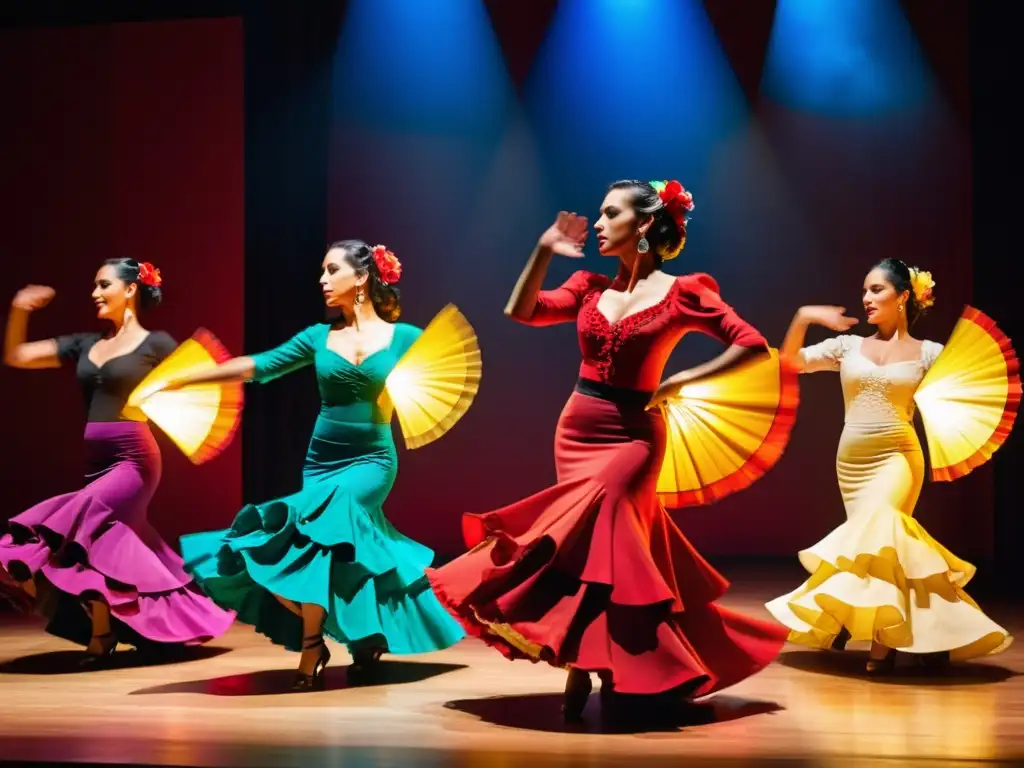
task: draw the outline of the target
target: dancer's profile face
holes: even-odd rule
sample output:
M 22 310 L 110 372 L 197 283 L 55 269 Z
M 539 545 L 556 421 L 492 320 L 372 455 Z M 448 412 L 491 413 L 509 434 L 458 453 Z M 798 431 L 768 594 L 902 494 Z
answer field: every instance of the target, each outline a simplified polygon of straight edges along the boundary
M 365 284 L 367 278 L 367 274 L 358 274 L 345 257 L 344 250 L 335 248 L 328 251 L 322 262 L 322 271 L 320 282 L 325 302 L 328 307 L 348 306 L 352 304 L 358 287 Z
M 862 299 L 868 323 L 876 325 L 894 324 L 898 320 L 900 303 L 903 303 L 905 312 L 908 292 L 898 293 L 885 271 L 879 268 L 870 271 L 864 280 Z
M 127 284 L 117 276 L 115 269 L 111 266 L 105 265 L 98 270 L 94 279 L 94 288 L 92 295 L 97 311 L 97 317 L 104 319 L 113 319 L 123 316 L 137 290 L 135 283 Z
M 649 224 L 639 218 L 627 189 L 613 189 L 608 192 L 602 204 L 599 218 L 594 226 L 597 236 L 598 251 L 601 255 L 620 257 L 636 253 L 637 243 Z

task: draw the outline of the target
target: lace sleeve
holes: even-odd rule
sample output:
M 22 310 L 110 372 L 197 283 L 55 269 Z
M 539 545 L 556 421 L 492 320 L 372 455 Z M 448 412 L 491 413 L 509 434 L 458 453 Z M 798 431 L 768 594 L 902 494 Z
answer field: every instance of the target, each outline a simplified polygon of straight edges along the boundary
M 926 340 L 922 342 L 922 361 L 926 371 L 930 369 L 945 347 L 942 344 Z
M 810 373 L 824 371 L 838 371 L 843 358 L 850 348 L 851 336 L 842 335 L 802 348 L 801 355 L 803 364 L 802 373 Z

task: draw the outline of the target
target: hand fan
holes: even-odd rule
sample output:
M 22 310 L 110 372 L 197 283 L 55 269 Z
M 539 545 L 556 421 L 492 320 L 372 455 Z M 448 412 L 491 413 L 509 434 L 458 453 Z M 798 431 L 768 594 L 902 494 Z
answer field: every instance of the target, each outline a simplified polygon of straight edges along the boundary
M 411 449 L 422 447 L 444 435 L 468 410 L 478 390 L 482 372 L 482 358 L 475 333 L 469 322 L 454 305 L 448 305 L 439 312 L 399 361 L 387 378 L 381 404 L 386 409 L 389 400 L 397 415 L 406 446 Z
M 207 330 L 200 329 L 150 372 L 129 397 L 125 410 L 138 409 L 162 430 L 194 464 L 200 464 L 212 459 L 228 446 L 239 425 L 244 401 L 242 382 L 218 382 L 189 385 L 179 389 L 159 390 L 160 386 L 187 373 L 226 361 L 232 357 L 219 341 Z
M 1021 385 L 1018 359 L 1009 339 L 987 315 L 968 305 L 964 310 L 947 343 L 924 377 L 914 396 L 924 424 L 933 481 L 949 481 L 962 477 L 987 461 L 1007 438 L 1013 426 L 1021 398 Z
M 797 373 L 781 363 L 777 350 L 771 349 L 770 354 L 720 373 L 683 385 L 678 392 L 658 404 L 667 424 L 667 448 L 657 483 L 657 491 L 664 505 L 671 508 L 709 504 L 750 485 L 765 474 L 780 458 L 787 444 L 799 401 Z

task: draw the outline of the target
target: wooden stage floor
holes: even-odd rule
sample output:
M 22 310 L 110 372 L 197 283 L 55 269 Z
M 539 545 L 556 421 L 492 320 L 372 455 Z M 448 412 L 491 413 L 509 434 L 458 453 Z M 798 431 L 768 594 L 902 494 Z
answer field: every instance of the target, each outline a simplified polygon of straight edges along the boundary
M 596 693 L 587 708 L 588 725 L 578 729 L 562 726 L 559 711 L 563 674 L 545 666 L 509 662 L 474 639 L 441 653 L 386 662 L 380 685 L 346 688 L 345 651 L 336 645 L 325 692 L 301 694 L 287 692 L 296 658 L 240 625 L 216 643 L 174 663 L 141 666 L 131 650 L 121 652 L 118 668 L 80 674 L 71 667 L 78 654 L 31 623 L 0 616 L 1 761 L 206 766 L 519 766 L 629 766 L 773 762 L 785 758 L 802 765 L 929 765 L 1015 762 L 1024 756 L 1024 642 L 1019 640 L 1004 653 L 927 677 L 911 669 L 885 679 L 869 679 L 862 673 L 864 653 L 835 654 L 788 646 L 779 660 L 760 674 L 712 698 L 676 730 L 624 732 L 601 730 Z M 766 617 L 762 602 L 791 585 L 776 578 L 742 578 L 725 570 L 735 580 L 724 604 Z M 1024 605 L 982 603 L 992 617 L 1020 635 Z

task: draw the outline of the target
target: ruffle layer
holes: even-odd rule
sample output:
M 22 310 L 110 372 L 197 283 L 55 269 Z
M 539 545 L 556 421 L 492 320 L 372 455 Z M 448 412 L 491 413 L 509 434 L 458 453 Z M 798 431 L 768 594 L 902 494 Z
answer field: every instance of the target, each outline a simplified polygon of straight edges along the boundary
M 917 521 L 892 507 L 882 507 L 873 512 L 859 512 L 818 543 L 800 553 L 800 561 L 812 576 L 795 590 L 766 604 L 769 611 L 791 630 L 789 641 L 819 648 L 829 648 L 844 627 L 853 641 L 874 641 L 906 653 L 948 652 L 952 660 L 962 660 L 1002 651 L 1013 641 L 1008 632 L 986 616 L 963 588 L 975 574 L 975 567 L 952 553 L 929 535 Z
M 430 591 L 423 572 L 433 559 L 432 551 L 400 534 L 379 511 L 364 509 L 349 492 L 332 483 L 313 484 L 290 496 L 241 509 L 230 530 L 184 536 L 181 541 L 188 568 L 215 602 L 238 612 L 238 618 L 279 644 L 295 651 L 302 647 L 302 621 L 275 598 L 274 594 L 292 602 L 318 604 L 326 610 L 324 634 L 351 647 L 366 645 L 385 647 L 393 654 L 425 653 L 449 647 L 464 635 Z

